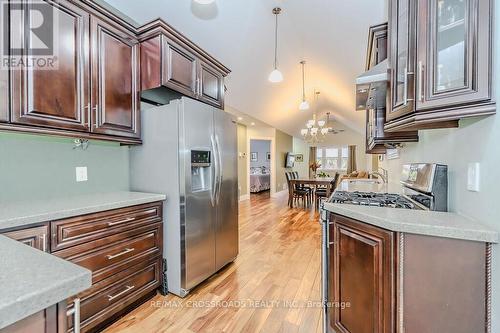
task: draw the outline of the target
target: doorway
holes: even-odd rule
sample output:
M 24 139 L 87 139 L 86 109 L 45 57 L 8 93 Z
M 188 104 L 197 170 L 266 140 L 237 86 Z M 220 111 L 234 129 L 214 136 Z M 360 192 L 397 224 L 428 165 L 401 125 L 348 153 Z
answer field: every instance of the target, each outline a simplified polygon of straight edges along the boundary
M 249 188 L 251 196 L 269 196 L 271 191 L 272 183 L 271 175 L 272 173 L 272 144 L 271 140 L 261 139 L 250 139 L 249 162 Z

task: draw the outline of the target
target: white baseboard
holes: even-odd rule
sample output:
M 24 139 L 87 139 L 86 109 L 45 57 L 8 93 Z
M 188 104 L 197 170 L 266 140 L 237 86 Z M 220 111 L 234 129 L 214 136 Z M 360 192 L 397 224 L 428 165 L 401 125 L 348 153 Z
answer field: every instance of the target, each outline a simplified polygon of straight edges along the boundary
M 248 194 L 244 194 L 246 195 L 241 195 L 239 199 L 239 201 L 243 201 L 248 200 L 250 199 L 250 195 Z
M 289 190 L 288 192 L 288 189 L 284 189 L 284 190 L 277 192 L 274 193 L 270 196 L 273 197 L 277 197 L 288 194 Z

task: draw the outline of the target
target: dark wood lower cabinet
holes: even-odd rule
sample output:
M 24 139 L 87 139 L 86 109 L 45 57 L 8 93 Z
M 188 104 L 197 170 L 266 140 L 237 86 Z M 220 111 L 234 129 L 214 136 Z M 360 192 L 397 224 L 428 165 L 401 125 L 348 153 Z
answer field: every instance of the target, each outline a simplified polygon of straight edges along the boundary
M 161 201 L 136 206 L 128 207 L 55 221 L 23 229 L 0 232 L 3 235 L 44 251 L 52 250 L 52 254 L 86 268 L 92 271 L 92 287 L 73 297 L 62 303 L 47 309 L 6 328 L 0 333 L 43 333 L 58 333 L 73 332 L 74 318 L 72 311 L 76 299 L 79 299 L 80 332 L 98 332 L 124 314 L 156 294 L 156 290 L 161 284 L 163 273 L 163 214 Z
M 328 255 L 329 268 L 328 273 L 328 331 L 338 333 L 486 333 L 491 319 L 488 313 L 488 305 L 490 300 L 491 244 L 472 241 L 393 232 L 335 214 L 331 214 L 328 239 L 330 240 Z
M 393 315 L 392 311 L 393 295 L 393 269 L 392 265 L 393 233 L 388 231 L 336 216 L 333 227 L 333 256 L 334 274 L 331 285 L 334 303 L 339 305 L 332 308 L 330 319 L 330 324 L 335 331 L 346 333 L 364 333 L 373 332 L 388 333 L 393 332 Z
M 0 330 L 1 333 L 65 333 L 67 330 L 65 313 L 58 310 L 61 309 L 66 311 L 66 302 L 64 301 L 36 313 L 26 318 Z
M 48 240 L 49 242 L 49 229 L 47 224 L 44 225 L 23 229 L 3 233 L 4 236 L 8 237 L 45 252 L 49 252 Z
M 91 270 L 93 284 L 91 288 L 75 296 L 80 299 L 81 332 L 97 332 L 120 316 L 156 293 L 156 289 L 160 286 L 162 277 L 163 228 L 162 223 L 162 203 L 153 203 L 124 208 L 51 222 L 52 232 L 52 249 L 59 249 L 52 254 Z M 73 320 L 72 316 L 67 316 L 68 332 L 72 332 Z M 68 299 L 68 309 L 72 306 L 73 299 Z

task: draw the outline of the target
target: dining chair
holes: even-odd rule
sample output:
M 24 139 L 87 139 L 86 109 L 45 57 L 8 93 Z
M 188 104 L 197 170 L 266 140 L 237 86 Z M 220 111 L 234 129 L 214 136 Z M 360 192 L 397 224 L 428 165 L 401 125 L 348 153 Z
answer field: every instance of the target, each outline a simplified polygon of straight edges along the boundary
M 327 198 L 328 192 L 328 188 L 326 187 L 324 188 L 317 188 L 315 192 L 315 205 L 318 209 L 321 200 L 325 200 L 329 198 Z M 338 182 L 339 177 L 339 173 L 336 173 L 332 180 L 328 186 L 330 189 L 329 194 L 330 192 L 330 196 L 335 190 Z
M 302 199 L 304 207 L 310 203 L 311 199 L 311 197 L 309 191 L 302 189 L 298 186 L 292 187 L 291 182 L 292 179 L 297 179 L 294 176 L 293 172 L 285 172 L 288 187 L 292 189 L 291 194 L 292 195 L 289 194 L 288 204 L 289 206 L 293 206 L 293 202 Z

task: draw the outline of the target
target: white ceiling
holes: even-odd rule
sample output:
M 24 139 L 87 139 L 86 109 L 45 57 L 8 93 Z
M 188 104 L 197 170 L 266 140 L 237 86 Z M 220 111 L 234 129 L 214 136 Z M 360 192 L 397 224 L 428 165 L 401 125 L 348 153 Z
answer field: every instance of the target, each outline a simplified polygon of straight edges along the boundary
M 204 7 L 187 0 L 105 0 L 110 4 L 141 24 L 160 17 L 218 59 L 232 70 L 226 82 L 229 90 L 225 101 L 228 105 L 265 122 L 291 135 L 298 136 L 306 120 L 310 118 L 314 106 L 312 102 L 314 88 L 321 92 L 318 105 L 320 115 L 330 111 L 338 121 L 362 134 L 364 125 L 364 113 L 355 111 L 354 78 L 364 70 L 368 27 L 386 21 L 387 13 L 386 0 L 217 0 L 215 7 Z M 279 23 L 279 67 L 285 77 L 281 84 L 272 84 L 266 80 L 273 66 L 274 38 L 274 17 L 271 12 L 276 4 L 283 8 Z M 313 108 L 305 112 L 298 111 L 298 106 L 301 100 L 301 69 L 299 62 L 303 59 L 307 60 L 306 75 L 307 96 Z

